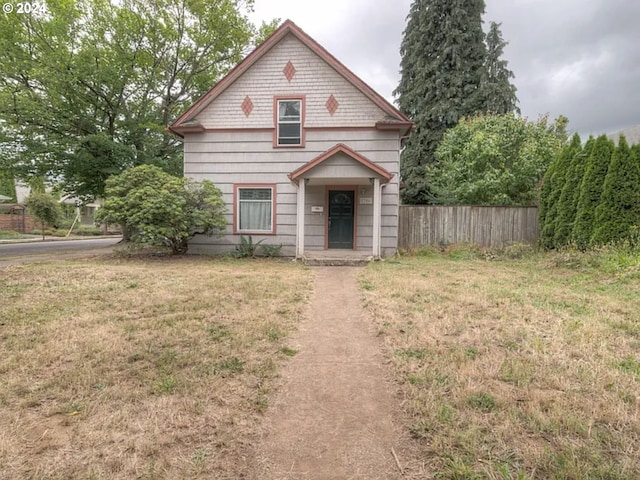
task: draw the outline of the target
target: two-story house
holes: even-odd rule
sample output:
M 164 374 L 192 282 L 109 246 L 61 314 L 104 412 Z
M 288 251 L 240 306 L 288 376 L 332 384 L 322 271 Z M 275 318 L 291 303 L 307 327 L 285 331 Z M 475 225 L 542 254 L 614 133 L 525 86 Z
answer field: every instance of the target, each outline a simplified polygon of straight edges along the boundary
M 197 180 L 209 179 L 222 190 L 228 211 L 226 232 L 220 237 L 196 236 L 190 243 L 190 251 L 196 253 L 218 253 L 232 250 L 240 241 L 240 235 L 252 236 L 254 241 L 267 237 L 265 243 L 283 245 L 282 254 L 302 258 L 306 252 L 333 249 L 361 252 L 377 258 L 395 253 L 397 246 L 399 192 L 399 157 L 402 143 L 413 127 L 410 120 L 360 79 L 292 22 L 287 20 L 268 38 L 172 124 L 169 129 L 184 138 L 184 175 Z

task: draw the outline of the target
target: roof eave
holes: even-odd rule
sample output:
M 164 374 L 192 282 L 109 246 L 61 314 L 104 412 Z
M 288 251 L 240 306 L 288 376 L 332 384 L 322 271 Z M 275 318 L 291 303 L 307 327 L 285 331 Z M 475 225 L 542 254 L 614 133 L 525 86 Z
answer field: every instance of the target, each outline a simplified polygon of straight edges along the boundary
M 199 99 L 177 119 L 168 128 L 175 132 L 180 124 L 188 121 L 196 116 L 205 108 L 219 95 L 276 45 L 288 34 L 291 33 L 310 49 L 324 60 L 335 70 L 387 114 L 403 122 L 412 122 L 407 117 L 352 72 L 316 41 L 290 20 L 286 20 L 276 31 L 231 70 L 205 94 Z

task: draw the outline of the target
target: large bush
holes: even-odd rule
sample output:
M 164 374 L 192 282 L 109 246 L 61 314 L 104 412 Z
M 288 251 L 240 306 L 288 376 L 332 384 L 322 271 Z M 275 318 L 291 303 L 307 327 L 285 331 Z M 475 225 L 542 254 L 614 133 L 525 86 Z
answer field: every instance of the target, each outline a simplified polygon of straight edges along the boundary
M 220 190 L 209 181 L 198 183 L 179 177 L 171 176 L 158 167 L 149 165 L 142 165 L 128 170 L 119 175 L 111 177 L 106 182 L 106 200 L 95 216 L 96 222 L 118 224 L 122 227 L 126 240 L 135 243 L 168 246 L 174 254 L 186 253 L 188 248 L 188 240 L 196 234 L 212 235 L 223 230 L 226 224 L 224 215 L 225 209 Z
M 443 203 L 481 205 L 531 205 L 537 202 L 539 184 L 550 163 L 555 159 L 565 140 L 564 127 L 565 121 L 562 117 L 550 126 L 544 117 L 535 123 L 511 114 L 499 115 L 482 115 L 462 120 L 453 128 L 447 131 L 436 152 L 438 163 L 427 170 L 427 177 L 439 200 Z

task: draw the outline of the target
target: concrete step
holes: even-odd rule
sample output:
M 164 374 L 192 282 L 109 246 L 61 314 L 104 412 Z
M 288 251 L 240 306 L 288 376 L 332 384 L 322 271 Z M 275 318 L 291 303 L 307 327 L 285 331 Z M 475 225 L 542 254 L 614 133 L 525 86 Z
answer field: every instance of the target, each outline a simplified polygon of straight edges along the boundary
M 303 262 L 309 266 L 365 266 L 374 259 L 371 257 L 346 257 L 342 258 L 336 257 L 325 257 L 315 256 L 313 257 L 304 257 Z

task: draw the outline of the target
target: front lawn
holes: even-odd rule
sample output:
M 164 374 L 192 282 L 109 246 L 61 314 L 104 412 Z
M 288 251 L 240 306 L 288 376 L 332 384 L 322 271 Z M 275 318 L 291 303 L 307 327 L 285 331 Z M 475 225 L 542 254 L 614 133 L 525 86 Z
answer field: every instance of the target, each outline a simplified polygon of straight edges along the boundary
M 462 479 L 588 479 L 640 479 L 640 264 L 638 257 L 621 251 L 587 255 L 571 252 L 543 255 L 527 255 L 521 260 L 500 259 L 476 250 L 454 249 L 444 253 L 425 251 L 423 256 L 410 256 L 371 265 L 359 275 L 365 301 L 375 321 L 386 356 L 391 361 L 406 397 L 407 427 L 420 444 L 427 469 L 439 478 Z
M 279 365 L 288 359 L 286 337 L 300 319 L 311 289 L 311 277 L 307 269 L 287 262 L 213 260 L 201 258 L 170 258 L 143 261 L 110 258 L 9 266 L 0 270 L 0 453 L 1 477 L 23 479 L 114 479 L 241 478 L 260 413 L 267 407 Z

